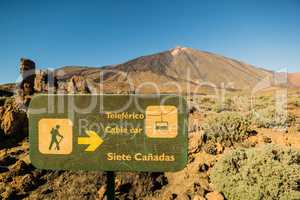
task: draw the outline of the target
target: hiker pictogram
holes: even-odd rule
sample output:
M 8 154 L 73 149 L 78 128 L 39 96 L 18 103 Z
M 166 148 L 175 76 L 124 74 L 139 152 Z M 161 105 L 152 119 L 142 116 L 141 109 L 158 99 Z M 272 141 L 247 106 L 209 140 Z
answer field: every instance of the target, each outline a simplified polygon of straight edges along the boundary
M 39 121 L 38 126 L 39 131 L 38 133 L 39 137 L 39 141 L 38 145 L 39 147 L 39 151 L 44 154 L 69 154 L 72 152 L 73 148 L 73 126 L 71 120 L 67 119 L 51 118 L 44 118 Z
M 59 151 L 60 149 L 60 147 L 59 146 L 63 139 L 64 138 L 63 135 L 60 134 L 59 131 L 60 126 L 58 125 L 56 125 L 56 127 L 51 129 L 51 142 L 49 146 L 49 150 L 50 150 L 54 147 L 55 149 Z M 53 146 L 54 145 L 56 146 Z

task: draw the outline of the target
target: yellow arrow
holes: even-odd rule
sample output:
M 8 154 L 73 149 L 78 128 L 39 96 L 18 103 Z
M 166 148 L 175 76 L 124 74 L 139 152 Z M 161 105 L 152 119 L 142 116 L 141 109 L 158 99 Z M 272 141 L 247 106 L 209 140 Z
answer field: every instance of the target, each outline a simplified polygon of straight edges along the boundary
M 85 131 L 88 136 L 89 137 L 79 137 L 78 140 L 78 144 L 83 144 L 88 145 L 86 144 L 90 145 L 84 150 L 87 151 L 94 151 L 104 142 L 100 136 L 95 132 L 93 131 L 87 130 Z

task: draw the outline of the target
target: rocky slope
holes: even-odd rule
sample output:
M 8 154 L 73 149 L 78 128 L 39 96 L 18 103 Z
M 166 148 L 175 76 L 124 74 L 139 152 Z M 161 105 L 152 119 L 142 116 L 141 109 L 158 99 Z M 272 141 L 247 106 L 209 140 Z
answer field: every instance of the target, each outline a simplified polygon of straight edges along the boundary
M 258 82 L 272 76 L 272 72 L 232 59 L 211 53 L 206 52 L 184 47 L 176 47 L 176 48 L 156 54 L 140 57 L 121 64 L 99 68 L 81 67 L 64 67 L 57 70 L 58 79 L 62 81 L 66 81 L 74 75 L 81 76 L 95 83 L 94 87 L 98 88 L 101 83 L 105 91 L 115 92 L 122 91 L 132 92 L 132 90 L 138 90 L 138 92 L 152 92 L 157 91 L 173 93 L 175 92 L 184 93 L 190 90 L 195 93 L 201 92 L 201 88 L 220 88 L 224 87 L 228 89 L 240 90 L 253 88 Z M 103 73 L 100 79 L 101 72 Z
M 181 86 L 189 85 L 193 88 L 206 83 L 213 85 L 216 87 L 222 87 L 222 83 L 226 87 L 230 87 L 236 89 L 247 89 L 252 87 L 259 81 L 272 74 L 269 72 L 241 62 L 239 61 L 227 58 L 214 54 L 193 49 L 184 47 L 178 47 L 168 51 L 148 56 L 144 56 L 110 68 L 123 71 L 126 77 L 118 75 L 109 77 L 113 80 L 123 81 L 125 78 L 133 81 L 136 86 L 140 85 L 144 82 L 153 82 L 158 85 L 161 90 L 168 92 L 176 90 L 176 88 L 169 84 L 174 82 Z
M 274 72 L 253 66 L 234 59 L 228 58 L 220 55 L 185 47 L 176 47 L 176 48 L 150 55 L 142 56 L 124 63 L 116 65 L 97 67 L 69 66 L 62 67 L 55 70 L 55 74 L 62 87 L 67 90 L 65 83 L 69 82 L 73 76 L 79 76 L 89 83 L 90 90 L 98 92 L 102 90 L 109 93 L 129 93 L 136 92 L 149 93 L 158 91 L 166 93 L 201 93 L 209 88 L 224 88 L 232 90 L 251 90 L 256 87 L 258 83 L 262 83 L 266 80 L 270 82 L 269 87 L 274 87 Z M 288 76 L 289 86 L 294 87 L 300 87 L 299 78 L 299 73 L 295 73 Z M 7 86 L 2 85 L 0 89 L 7 89 Z M 10 90 L 15 88 L 10 84 Z

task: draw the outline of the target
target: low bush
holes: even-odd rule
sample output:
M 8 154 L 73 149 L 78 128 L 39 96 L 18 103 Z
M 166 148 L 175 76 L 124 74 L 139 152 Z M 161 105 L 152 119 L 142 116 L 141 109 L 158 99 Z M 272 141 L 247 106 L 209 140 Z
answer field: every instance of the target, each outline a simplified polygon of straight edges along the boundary
M 212 109 L 212 107 L 215 103 L 215 98 L 206 96 L 202 96 L 198 99 L 197 103 L 200 109 L 200 110 L 205 112 L 207 111 L 211 111 Z
M 294 104 L 296 107 L 300 107 L 300 100 L 296 100 L 294 103 Z
M 251 129 L 250 124 L 251 124 L 249 119 L 241 114 L 236 112 L 221 112 L 223 113 L 216 114 L 209 117 L 204 121 L 203 127 L 204 135 L 208 143 L 209 142 L 219 143 L 227 146 L 231 146 L 236 142 L 240 142 L 244 140 L 250 136 L 253 132 Z
M 252 108 L 257 109 L 262 109 L 267 107 L 271 104 L 274 104 L 275 102 L 274 98 L 271 96 L 260 96 L 258 97 L 252 98 Z
M 226 98 L 224 102 L 217 101 L 216 103 L 212 105 L 212 111 L 219 113 L 221 112 L 228 111 L 232 111 L 236 110 L 234 108 L 234 101 L 232 99 L 228 98 Z
M 296 95 L 290 95 L 288 99 L 288 103 L 297 107 L 300 107 L 300 97 Z
M 216 190 L 223 193 L 227 200 L 271 200 L 275 199 L 282 200 L 293 200 L 300 199 L 300 152 L 292 149 L 271 145 L 266 145 L 262 147 L 246 149 L 237 149 L 225 155 L 217 162 L 212 170 L 210 178 L 214 188 Z
M 289 113 L 281 113 L 276 111 L 276 107 L 274 106 L 269 106 L 269 107 L 262 109 L 259 110 L 252 113 L 252 121 L 254 125 L 255 125 L 259 128 L 282 128 L 289 127 L 293 125 L 296 119 L 295 115 L 292 114 L 288 112 Z

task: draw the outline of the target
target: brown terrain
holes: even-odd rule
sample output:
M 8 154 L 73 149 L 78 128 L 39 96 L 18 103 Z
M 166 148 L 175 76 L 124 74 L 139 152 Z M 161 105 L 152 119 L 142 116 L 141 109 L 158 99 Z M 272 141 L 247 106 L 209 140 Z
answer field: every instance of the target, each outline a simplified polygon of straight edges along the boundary
M 238 61 L 214 54 L 183 47 L 178 47 L 171 50 L 156 54 L 141 57 L 122 64 L 100 68 L 92 67 L 62 67 L 53 72 L 37 70 L 34 62 L 27 59 L 21 59 L 20 70 L 24 80 L 17 85 L 11 84 L 1 85 L 0 91 L 0 199 L 105 199 L 106 183 L 105 172 L 64 171 L 39 170 L 32 165 L 29 156 L 27 107 L 33 95 L 37 93 L 53 92 L 62 93 L 89 93 L 93 92 L 116 93 L 151 93 L 156 90 L 151 85 L 140 87 L 144 82 L 156 83 L 161 93 L 179 93 L 185 96 L 189 104 L 189 159 L 187 167 L 180 172 L 142 173 L 134 173 L 116 172 L 116 199 L 155 199 L 204 200 L 243 199 L 239 197 L 232 198 L 232 192 L 218 188 L 213 184 L 212 175 L 215 167 L 225 155 L 240 148 L 253 149 L 272 144 L 298 152 L 295 156 L 295 170 L 296 186 L 292 189 L 295 193 L 293 199 L 298 199 L 300 191 L 300 91 L 299 74 L 289 74 L 287 83 L 276 85 L 276 73 L 252 66 Z M 274 107 L 277 91 L 288 91 L 287 108 L 289 114 L 287 118 L 273 121 L 273 112 L 264 110 Z M 248 117 L 245 131 L 240 124 L 245 123 L 238 117 L 226 118 L 217 129 L 229 135 L 227 140 L 221 140 L 215 134 L 210 141 L 211 129 L 206 128 L 209 117 L 218 117 L 210 126 L 219 126 L 218 122 L 222 120 L 228 113 L 232 116 L 239 116 Z M 28 70 L 35 70 L 36 74 L 29 78 L 24 75 Z M 261 113 L 266 117 L 257 119 L 254 113 Z M 220 94 L 215 90 L 225 92 L 224 98 L 220 98 Z M 228 131 L 228 127 L 235 127 L 234 132 Z M 285 199 L 278 194 L 274 199 Z M 242 133 L 247 135 L 236 139 Z M 263 196 L 259 199 L 272 199 Z M 99 73 L 104 73 L 101 79 Z M 183 89 L 178 90 L 177 85 Z M 261 194 L 265 194 L 262 188 Z M 247 199 L 253 199 L 250 195 Z M 238 126 L 233 125 L 238 122 Z M 53 78 L 51 82 L 49 77 Z
M 297 88 L 298 87 L 299 89 L 300 85 L 300 73 L 290 73 L 288 77 L 290 85 Z
M 189 87 L 195 93 L 203 91 L 201 89 L 207 87 L 217 87 L 215 88 L 225 87 L 229 89 L 237 90 L 253 88 L 256 83 L 273 76 L 272 72 L 243 63 L 239 61 L 214 54 L 184 47 L 176 47 L 176 48 L 160 53 L 147 56 L 143 56 L 127 62 L 112 66 L 107 66 L 99 68 L 68 66 L 56 70 L 59 80 L 64 81 L 68 80 L 73 76 L 80 76 L 91 82 L 98 89 L 100 84 L 104 84 L 104 90 L 108 92 L 130 92 L 137 89 L 142 92 L 156 92 L 155 88 L 148 85 L 144 86 L 143 83 L 153 83 L 157 85 L 160 91 L 168 93 L 181 92 L 186 93 Z M 100 78 L 100 72 L 102 72 L 102 78 Z M 177 86 L 181 87 L 180 91 Z

